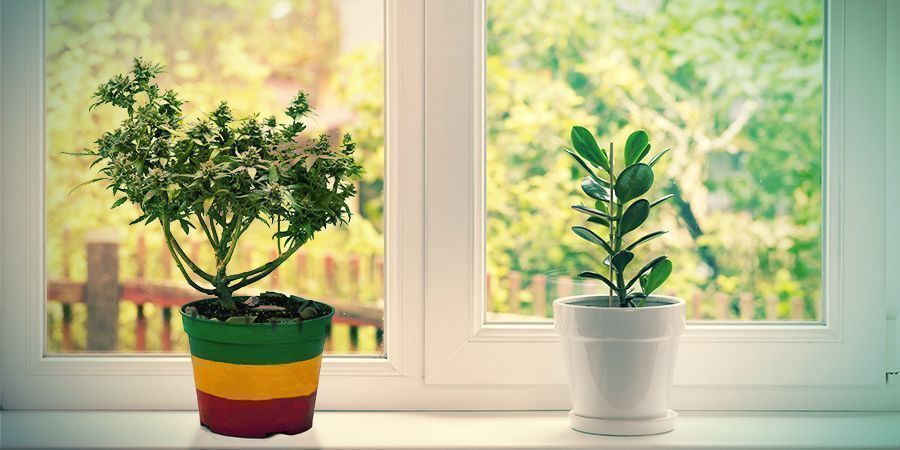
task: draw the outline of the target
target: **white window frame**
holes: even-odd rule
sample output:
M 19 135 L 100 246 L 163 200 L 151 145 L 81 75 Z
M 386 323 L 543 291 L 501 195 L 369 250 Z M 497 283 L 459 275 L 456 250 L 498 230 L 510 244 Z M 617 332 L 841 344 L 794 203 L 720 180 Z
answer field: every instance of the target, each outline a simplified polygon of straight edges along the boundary
M 386 358 L 325 357 L 317 407 L 324 410 L 473 409 L 569 409 L 556 340 L 547 326 L 483 325 L 483 11 L 480 0 L 385 0 L 386 200 Z M 829 0 L 829 22 L 829 52 L 826 154 L 826 296 L 827 327 L 691 325 L 683 343 L 672 406 L 679 409 L 900 410 L 900 384 L 885 384 L 885 302 L 896 312 L 900 288 L 888 284 L 887 274 L 900 273 L 900 259 L 885 255 L 885 246 L 900 251 L 900 239 L 884 234 L 900 225 L 898 208 L 885 208 L 900 201 L 900 177 L 887 177 L 900 161 L 886 146 L 887 132 L 899 143 L 900 133 L 885 128 L 900 119 L 900 88 L 884 86 L 900 74 L 896 56 L 890 78 L 883 55 L 900 50 L 900 33 L 886 33 L 885 17 L 900 18 L 900 6 L 881 0 L 853 4 L 852 11 L 843 0 Z M 3 0 L 0 9 L 0 91 L 3 97 L 0 118 L 0 336 L 0 409 L 98 409 L 103 410 L 197 409 L 189 361 L 185 356 L 44 356 L 45 290 L 44 256 L 43 9 L 41 1 Z M 871 295 L 848 306 L 841 302 L 845 279 L 866 280 Z M 760 373 L 755 365 L 772 348 L 768 364 L 780 363 L 800 370 L 797 374 L 775 369 Z M 864 155 L 886 170 L 863 175 L 858 161 Z M 809 347 L 814 354 L 796 361 L 780 349 Z M 841 200 L 873 186 L 890 188 L 852 202 Z M 840 164 L 844 142 L 857 144 L 849 165 Z M 870 271 L 855 263 L 866 259 L 886 263 L 884 271 Z M 728 360 L 729 352 L 740 353 L 750 361 Z M 852 215 L 873 211 L 866 223 Z M 851 69 L 865 64 L 867 71 Z
M 887 182 L 887 145 L 887 3 L 882 1 L 846 3 L 842 0 L 829 0 L 826 5 L 826 90 L 824 152 L 824 321 L 819 324 L 737 324 L 690 322 L 680 347 L 673 396 L 675 409 L 900 409 L 900 391 L 886 384 L 887 326 L 886 301 L 897 301 L 896 289 L 889 285 L 886 251 L 888 223 Z M 481 0 L 429 3 L 426 12 L 426 91 L 427 205 L 441 205 L 426 209 L 426 338 L 425 379 L 428 385 L 510 385 L 555 386 L 564 383 L 558 339 L 547 324 L 485 324 L 485 185 L 485 81 L 484 4 Z M 864 299 L 853 295 L 855 286 L 866 286 Z
M 45 355 L 46 279 L 44 259 L 44 168 L 46 157 L 44 142 L 44 1 L 12 0 L 2 2 L 2 161 L 0 246 L 3 250 L 0 283 L 0 318 L 2 325 L 2 377 L 0 405 L 5 409 L 197 409 L 190 363 L 186 356 L 96 355 Z M 323 363 L 318 407 L 326 410 L 379 404 L 379 397 L 366 401 L 361 387 L 372 380 L 417 379 L 422 340 L 416 336 L 417 311 L 421 311 L 421 237 L 422 194 L 421 107 L 422 81 L 421 18 L 422 4 L 416 1 L 385 0 L 385 27 L 386 177 L 385 190 L 386 216 L 385 357 L 326 357 Z

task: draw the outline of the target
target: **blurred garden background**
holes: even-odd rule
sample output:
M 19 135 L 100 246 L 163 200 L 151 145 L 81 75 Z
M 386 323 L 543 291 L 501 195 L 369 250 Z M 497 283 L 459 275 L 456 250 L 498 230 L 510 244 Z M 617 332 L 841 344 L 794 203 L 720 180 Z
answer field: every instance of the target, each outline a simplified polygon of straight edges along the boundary
M 605 148 L 611 140 L 621 149 L 628 132 L 639 127 L 649 131 L 654 149 L 672 148 L 660 164 L 654 193 L 676 196 L 651 214 L 650 227 L 671 230 L 637 256 L 666 252 L 675 262 L 675 272 L 662 291 L 685 298 L 691 320 L 820 320 L 821 312 L 822 155 L 824 12 L 822 0 L 487 0 L 487 275 L 489 321 L 549 320 L 549 302 L 559 294 L 597 291 L 570 278 L 580 271 L 600 267 L 598 255 L 569 230 L 582 219 L 569 206 L 583 201 L 578 169 L 564 152 L 572 124 L 588 126 Z M 384 6 L 381 0 L 47 0 L 46 61 L 48 352 L 89 351 L 84 286 L 88 279 L 89 242 L 114 243 L 121 294 L 117 351 L 187 351 L 176 305 L 185 294 L 177 269 L 173 271 L 157 226 L 127 226 L 139 214 L 128 205 L 109 210 L 113 199 L 99 184 L 70 189 L 95 177 L 86 160 L 62 154 L 83 149 L 122 119 L 109 109 L 87 110 L 96 85 L 128 69 L 135 55 L 169 67 L 159 84 L 179 91 L 190 117 L 199 117 L 225 98 L 238 116 L 255 113 L 279 115 L 299 88 L 308 92 L 318 116 L 310 132 L 352 133 L 365 171 L 350 227 L 325 231 L 260 286 L 340 304 L 338 317 L 328 345 L 330 353 L 382 354 L 384 298 Z M 248 266 L 269 260 L 275 247 L 268 229 L 251 230 L 239 255 Z M 196 244 L 200 260 L 212 261 L 202 245 Z
M 687 299 L 689 320 L 819 320 L 821 307 L 822 158 L 824 7 L 822 0 L 487 0 L 486 49 L 487 105 L 487 259 L 490 320 L 515 321 L 518 314 L 549 315 L 547 301 L 562 293 L 594 292 L 599 286 L 582 287 L 566 278 L 583 270 L 603 271 L 597 249 L 569 231 L 585 218 L 568 207 L 587 201 L 578 184 L 585 175 L 561 149 L 571 146 L 568 133 L 575 123 L 590 128 L 603 148 L 614 141 L 621 154 L 628 133 L 639 127 L 648 131 L 654 152 L 672 148 L 656 167 L 657 178 L 651 199 L 672 193 L 675 197 L 651 212 L 647 230 L 667 229 L 670 233 L 650 243 L 637 256 L 637 261 L 648 261 L 647 255 L 669 254 L 675 265 L 673 275 L 659 292 Z
M 380 354 L 383 322 L 383 195 L 384 177 L 383 4 L 378 0 L 47 0 L 46 13 L 46 109 L 47 169 L 46 194 L 49 352 L 93 350 L 86 335 L 87 308 L 77 290 L 88 278 L 89 242 L 113 239 L 117 242 L 118 278 L 123 290 L 119 310 L 118 351 L 187 351 L 177 308 L 164 306 L 179 302 L 185 293 L 199 299 L 202 294 L 160 289 L 187 287 L 165 250 L 159 224 L 128 226 L 139 214 L 130 204 L 111 210 L 112 196 L 97 183 L 70 192 L 76 185 L 96 177 L 87 160 L 63 154 L 85 148 L 123 118 L 113 107 L 88 110 L 95 87 L 113 76 L 130 70 L 133 56 L 164 64 L 168 71 L 159 80 L 160 87 L 178 90 L 189 119 L 203 116 L 225 98 L 238 118 L 252 114 L 285 116 L 283 112 L 299 89 L 307 92 L 317 117 L 309 124 L 309 136 L 324 132 L 336 138 L 348 131 L 357 143 L 357 155 L 365 170 L 353 208 L 351 226 L 323 231 L 296 256 L 247 292 L 272 289 L 341 304 L 327 349 L 333 353 Z M 276 249 L 271 232 L 260 224 L 241 239 L 244 244 L 235 257 L 237 269 L 270 261 Z M 200 234 L 184 238 L 207 265 L 214 260 Z M 100 262 L 102 273 L 111 270 Z M 139 323 L 145 323 L 142 337 Z

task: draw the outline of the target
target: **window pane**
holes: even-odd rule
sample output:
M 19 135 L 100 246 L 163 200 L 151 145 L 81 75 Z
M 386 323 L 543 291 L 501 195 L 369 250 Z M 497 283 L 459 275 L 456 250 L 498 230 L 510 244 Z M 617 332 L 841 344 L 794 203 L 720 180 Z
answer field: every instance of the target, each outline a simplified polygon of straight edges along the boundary
M 357 156 L 366 170 L 352 203 L 353 217 L 350 227 L 324 230 L 269 277 L 245 290 L 249 294 L 270 289 L 325 301 L 338 309 L 326 350 L 332 353 L 382 354 L 384 297 L 383 178 L 384 171 L 383 80 L 383 2 L 360 0 L 267 0 L 240 2 L 213 0 L 174 1 L 48 0 L 46 32 L 46 128 L 47 144 L 46 193 L 48 300 L 48 353 L 94 351 L 131 352 L 187 352 L 187 341 L 181 327 L 178 305 L 204 296 L 188 288 L 165 248 L 159 224 L 128 226 L 140 213 L 129 204 L 110 210 L 114 197 L 99 183 L 71 189 L 97 175 L 85 159 L 63 154 L 89 147 L 104 131 L 113 129 L 123 117 L 108 106 L 88 111 L 94 88 L 114 75 L 129 71 L 134 56 L 165 64 L 167 71 L 158 81 L 161 87 L 178 91 L 191 120 L 210 112 L 222 100 L 227 98 L 236 118 L 256 113 L 284 118 L 283 112 L 299 89 L 308 92 L 316 115 L 305 135 L 315 136 L 325 131 L 334 139 L 349 131 L 357 144 Z M 256 224 L 245 235 L 233 261 L 234 269 L 257 267 L 273 258 L 276 248 L 269 229 Z M 202 233 L 190 233 L 186 252 L 206 268 L 214 265 L 212 252 Z
M 607 291 L 600 286 L 571 279 L 582 270 L 605 271 L 598 249 L 570 232 L 572 225 L 583 224 L 585 218 L 568 207 L 587 201 L 578 184 L 585 175 L 561 149 L 571 146 L 568 137 L 573 124 L 589 127 L 605 149 L 612 140 L 620 151 L 630 130 L 648 130 L 654 150 L 672 148 L 656 167 L 657 179 L 650 197 L 675 196 L 654 210 L 643 230 L 669 229 L 669 234 L 646 245 L 637 254 L 638 267 L 655 255 L 668 254 L 676 266 L 671 278 L 658 293 L 676 295 L 687 300 L 687 317 L 695 320 L 816 321 L 821 319 L 823 55 L 824 6 L 821 0 L 761 1 L 654 0 L 636 1 L 582 0 L 487 0 L 487 149 L 486 153 L 488 321 L 519 321 L 551 316 L 549 304 L 557 296 Z

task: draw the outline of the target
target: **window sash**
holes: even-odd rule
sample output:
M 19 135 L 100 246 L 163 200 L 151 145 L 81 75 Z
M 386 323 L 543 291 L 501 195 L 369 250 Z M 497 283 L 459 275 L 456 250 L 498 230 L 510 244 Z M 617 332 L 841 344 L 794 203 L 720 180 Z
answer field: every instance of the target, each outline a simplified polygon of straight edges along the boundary
M 885 268 L 885 190 L 887 175 L 882 169 L 886 156 L 885 133 L 886 39 L 885 2 L 872 2 L 847 8 L 844 0 L 827 1 L 826 30 L 823 245 L 824 321 L 820 324 L 758 324 L 690 323 L 682 341 L 675 379 L 676 393 L 705 388 L 765 389 L 769 387 L 814 386 L 858 386 L 862 389 L 884 385 L 886 330 L 885 311 L 886 285 Z M 426 91 L 427 205 L 441 205 L 426 209 L 426 341 L 425 380 L 428 385 L 504 384 L 525 385 L 558 385 L 564 382 L 558 341 L 549 325 L 485 323 L 485 212 L 485 106 L 485 80 L 484 3 L 480 0 L 428 3 L 426 10 Z M 760 402 L 748 395 L 737 407 L 749 407 Z M 701 407 L 718 410 L 715 397 Z M 675 408 L 680 401 L 694 402 L 675 394 Z M 865 295 L 856 294 L 860 286 L 866 286 Z M 773 408 L 781 400 L 772 397 Z M 835 399 L 835 408 L 845 403 Z
M 195 409 L 196 405 L 190 361 L 186 355 L 45 355 L 46 325 L 46 299 L 44 197 L 44 167 L 46 160 L 44 125 L 44 49 L 45 9 L 42 1 L 14 0 L 2 3 L 3 130 L 2 141 L 2 220 L 2 311 L 2 379 L 2 407 L 9 409 Z M 385 0 L 385 76 L 386 178 L 385 189 L 386 219 L 385 357 L 326 356 L 323 364 L 320 390 L 330 391 L 332 385 L 347 386 L 334 393 L 320 395 L 319 407 L 365 407 L 363 381 L 372 377 L 398 378 L 416 376 L 417 342 L 415 313 L 421 298 L 421 238 L 422 171 L 421 166 L 421 95 L 421 43 L 421 3 L 415 1 Z

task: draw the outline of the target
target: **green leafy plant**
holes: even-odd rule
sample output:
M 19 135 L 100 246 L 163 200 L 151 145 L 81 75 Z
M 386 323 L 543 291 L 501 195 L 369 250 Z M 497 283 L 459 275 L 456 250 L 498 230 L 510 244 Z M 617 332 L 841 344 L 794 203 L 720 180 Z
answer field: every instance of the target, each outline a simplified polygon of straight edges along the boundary
M 664 255 L 653 258 L 633 274 L 626 283 L 628 268 L 635 258 L 634 249 L 668 232 L 664 230 L 651 232 L 633 240 L 626 244 L 625 235 L 632 236 L 646 220 L 654 207 L 672 197 L 671 193 L 652 202 L 641 197 L 648 193 L 654 181 L 653 167 L 669 149 L 661 151 L 644 163 L 651 150 L 648 134 L 643 129 L 631 133 L 627 139 L 624 152 L 624 169 L 616 173 L 614 146 L 610 142 L 609 153 L 599 146 L 590 131 L 580 126 L 574 126 L 571 133 L 571 140 L 575 151 L 565 150 L 588 175 L 581 182 L 582 191 L 595 202 L 592 207 L 581 204 L 572 206 L 574 210 L 587 215 L 587 223 L 606 227 L 606 240 L 586 225 L 571 228 L 575 234 L 602 249 L 605 257 L 603 262 L 608 268 L 607 275 L 592 271 L 580 272 L 579 277 L 600 280 L 611 289 L 610 306 L 617 300 L 620 307 L 642 306 L 649 295 L 661 286 L 672 272 L 673 263 Z
M 98 166 L 101 176 L 85 183 L 104 182 L 117 198 L 112 205 L 113 209 L 130 200 L 143 213 L 131 223 L 159 223 L 177 267 L 190 285 L 201 293 L 215 296 L 220 306 L 235 312 L 234 292 L 266 277 L 327 225 L 348 224 L 351 214 L 346 201 L 357 192 L 353 182 L 363 171 L 353 158 L 354 146 L 350 135 L 344 135 L 340 144 L 334 149 L 325 134 L 305 139 L 300 134 L 307 128 L 303 120 L 312 113 L 305 93 L 299 92 L 285 111 L 288 123 L 279 123 L 274 116 L 262 119 L 255 115 L 237 121 L 225 101 L 205 117 L 185 125 L 181 107 L 183 103 L 173 90 L 162 91 L 152 80 L 163 71 L 162 66 L 135 58 L 132 72 L 115 76 L 97 89 L 91 108 L 108 104 L 125 110 L 127 116 L 116 129 L 103 134 L 92 148 L 75 154 L 93 158 L 92 166 Z M 273 229 L 278 252 L 277 257 L 261 266 L 239 273 L 230 273 L 228 269 L 242 236 L 255 221 L 261 221 Z M 215 255 L 215 267 L 206 271 L 189 257 L 178 242 L 173 225 L 179 226 L 184 233 L 202 232 Z

